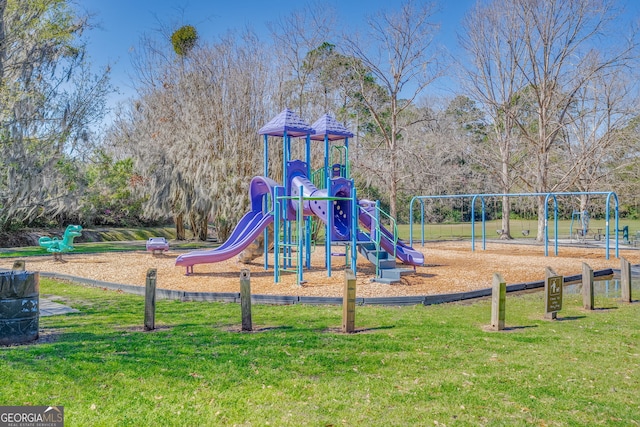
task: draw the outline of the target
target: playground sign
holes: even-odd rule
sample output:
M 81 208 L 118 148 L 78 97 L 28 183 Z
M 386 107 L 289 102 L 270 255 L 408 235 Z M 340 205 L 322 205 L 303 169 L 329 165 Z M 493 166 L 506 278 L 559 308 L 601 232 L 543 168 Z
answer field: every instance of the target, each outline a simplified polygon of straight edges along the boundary
M 557 312 L 562 309 L 563 291 L 563 276 L 556 275 L 548 266 L 546 270 L 545 293 L 545 316 L 549 318 L 555 319 Z

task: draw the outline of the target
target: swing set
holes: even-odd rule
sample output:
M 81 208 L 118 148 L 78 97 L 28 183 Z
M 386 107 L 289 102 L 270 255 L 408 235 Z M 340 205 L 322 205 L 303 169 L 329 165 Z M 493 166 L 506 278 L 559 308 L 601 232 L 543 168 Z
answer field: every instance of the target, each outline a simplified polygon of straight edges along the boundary
M 409 244 L 413 245 L 414 236 L 413 232 L 414 210 L 420 202 L 420 229 L 422 246 L 424 246 L 425 236 L 425 214 L 425 200 L 466 199 L 470 201 L 471 215 L 471 250 L 475 252 L 475 241 L 476 235 L 475 226 L 476 207 L 479 201 L 481 212 L 481 227 L 482 249 L 486 250 L 486 219 L 487 202 L 499 197 L 519 198 L 538 197 L 544 197 L 545 203 L 543 239 L 545 256 L 548 256 L 549 235 L 550 221 L 549 202 L 552 202 L 553 210 L 553 218 L 555 255 L 558 256 L 559 237 L 558 198 L 577 196 L 598 196 L 605 197 L 605 219 L 606 227 L 597 229 L 597 233 L 593 234 L 597 241 L 604 237 L 606 259 L 609 259 L 611 237 L 615 243 L 615 257 L 619 258 L 619 235 L 621 231 L 619 227 L 619 205 L 618 198 L 615 192 L 564 192 L 560 193 L 513 193 L 509 194 L 503 193 L 480 194 L 445 195 L 423 196 L 415 196 L 411 199 L 409 211 Z M 521 233 L 525 236 L 530 235 L 530 228 L 524 229 L 521 222 Z M 614 226 L 612 231 L 610 228 L 610 218 L 612 209 L 614 214 Z M 587 235 L 588 227 L 582 224 L 581 230 L 587 230 L 581 234 Z M 572 216 L 571 234 L 573 234 L 573 222 L 577 217 Z M 586 215 L 581 215 L 580 220 L 587 219 Z M 496 230 L 500 235 L 503 230 Z

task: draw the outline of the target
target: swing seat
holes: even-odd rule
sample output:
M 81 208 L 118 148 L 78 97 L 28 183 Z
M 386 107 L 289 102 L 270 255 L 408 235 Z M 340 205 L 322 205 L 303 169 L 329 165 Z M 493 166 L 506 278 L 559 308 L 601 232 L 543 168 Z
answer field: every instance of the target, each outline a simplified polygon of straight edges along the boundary
M 504 230 L 503 229 L 499 229 L 497 230 L 496 231 L 497 235 L 501 235 L 504 234 Z
M 522 235 L 524 236 L 528 236 L 530 234 L 530 230 L 527 229 L 523 229 L 522 231 Z

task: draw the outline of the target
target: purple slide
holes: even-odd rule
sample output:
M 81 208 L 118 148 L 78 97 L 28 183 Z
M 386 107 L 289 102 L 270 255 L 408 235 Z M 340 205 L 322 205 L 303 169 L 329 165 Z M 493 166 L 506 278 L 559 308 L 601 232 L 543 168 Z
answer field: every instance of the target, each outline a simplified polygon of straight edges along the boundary
M 350 226 L 350 218 L 349 201 L 335 201 L 333 208 L 333 222 L 332 239 L 343 240 L 349 235 Z M 327 190 L 318 190 L 315 186 L 303 173 L 302 168 L 292 163 L 292 195 L 297 196 L 301 186 L 303 191 L 303 195 L 307 197 L 327 197 Z M 424 265 L 424 255 L 397 239 L 395 251 L 396 257 L 405 264 L 419 266 Z M 312 214 L 320 218 L 326 225 L 329 208 L 326 200 L 312 200 L 304 202 L 304 215 Z M 370 207 L 375 207 L 374 203 L 361 199 L 360 204 L 359 219 L 366 229 L 370 231 L 372 219 L 367 213 Z M 394 254 L 394 238 L 393 233 L 381 226 L 381 247 L 390 254 Z M 339 197 L 349 197 L 349 191 L 341 187 L 333 188 L 331 193 Z
M 328 216 L 332 213 L 332 231 L 331 238 L 335 241 L 342 241 L 349 240 L 351 225 L 351 215 L 350 200 L 346 200 L 350 197 L 350 183 L 344 179 L 333 179 L 330 191 L 326 189 L 318 190 L 315 186 L 306 176 L 301 173 L 297 173 L 292 176 L 291 183 L 291 192 L 294 197 L 298 196 L 301 187 L 305 197 L 315 197 L 322 198 L 328 195 L 346 199 L 334 201 L 330 206 L 327 200 L 308 200 L 304 201 L 303 211 L 305 216 L 314 215 L 326 224 L 328 220 Z M 292 208 L 295 210 L 299 208 L 296 204 L 292 204 Z M 296 166 L 292 164 L 292 169 Z
M 405 264 L 417 266 L 422 266 L 424 263 L 424 256 L 421 252 L 417 251 L 400 240 L 398 239 L 395 246 L 396 257 Z M 372 225 L 372 217 L 367 213 L 372 206 L 375 208 L 375 203 L 364 200 L 359 201 L 360 206 L 359 219 L 361 224 L 369 231 L 371 231 Z M 391 254 L 394 252 L 394 236 L 392 232 L 380 225 L 381 236 L 380 243 L 383 249 Z
M 272 213 L 263 213 L 263 198 L 270 194 L 273 187 L 277 186 L 277 183 L 269 178 L 257 176 L 253 178 L 250 184 L 250 196 L 252 208 L 248 213 L 243 216 L 232 232 L 229 238 L 220 246 L 214 249 L 194 251 L 181 255 L 176 258 L 175 266 L 185 266 L 187 269 L 187 274 L 193 273 L 193 266 L 198 264 L 219 262 L 230 258 L 240 253 L 256 239 L 259 235 L 274 219 Z

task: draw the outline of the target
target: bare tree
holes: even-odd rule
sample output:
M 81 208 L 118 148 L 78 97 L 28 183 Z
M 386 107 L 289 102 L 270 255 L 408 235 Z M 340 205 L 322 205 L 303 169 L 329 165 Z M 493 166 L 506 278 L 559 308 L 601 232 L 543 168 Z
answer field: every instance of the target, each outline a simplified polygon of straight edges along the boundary
M 495 0 L 491 5 L 494 18 L 484 21 L 491 27 L 491 33 L 505 38 L 504 50 L 489 52 L 487 60 L 497 68 L 501 65 L 508 65 L 507 69 L 514 68 L 515 88 L 527 96 L 528 108 L 522 108 L 511 118 L 520 135 L 528 146 L 531 179 L 527 179 L 527 171 L 521 171 L 525 186 L 535 192 L 543 193 L 566 190 L 571 181 L 553 181 L 550 172 L 554 159 L 552 155 L 559 145 L 572 119 L 570 112 L 583 88 L 591 84 L 600 73 L 628 65 L 634 56 L 637 44 L 634 38 L 626 40 L 609 26 L 617 15 L 612 2 L 607 0 L 515 0 L 511 1 Z M 542 238 L 545 223 L 544 212 L 544 195 L 538 198 L 538 239 Z M 505 102 L 511 103 L 510 98 L 505 98 Z M 473 13 L 481 13 L 482 7 Z
M 334 35 L 336 16 L 335 10 L 325 2 L 315 1 L 304 5 L 301 9 L 297 9 L 275 21 L 267 23 L 272 39 L 271 51 L 276 55 L 270 60 L 274 64 L 273 71 L 278 85 L 271 96 L 272 106 L 272 116 L 285 108 L 293 108 L 298 115 L 311 124 L 324 113 L 337 113 L 337 108 L 332 97 L 328 96 L 328 90 L 319 77 L 320 70 L 326 67 L 326 61 L 333 51 L 332 39 Z M 312 168 L 322 167 L 323 149 L 322 144 L 312 144 Z M 294 143 L 291 147 L 292 158 L 304 158 L 305 144 Z M 279 161 L 273 171 L 274 175 L 280 174 L 281 148 L 269 157 Z
M 175 216 L 177 226 L 181 215 L 190 221 L 195 235 L 202 239 L 206 238 L 206 221 L 211 217 L 221 237 L 225 239 L 248 205 L 247 190 L 250 178 L 260 172 L 262 164 L 262 147 L 256 130 L 268 120 L 265 106 L 271 90 L 269 62 L 265 56 L 266 50 L 252 33 L 245 33 L 241 38 L 232 33 L 214 44 L 200 43 L 184 59 L 170 56 L 168 40 L 165 45 L 150 43 L 145 44 L 143 57 L 148 56 L 141 65 L 140 96 L 135 102 L 130 117 L 120 125 L 134 155 L 139 172 L 147 184 L 145 188 L 148 198 L 146 207 L 149 214 Z
M 570 118 L 561 146 L 562 153 L 566 155 L 565 168 L 558 168 L 557 173 L 562 176 L 555 177 L 556 182 L 567 182 L 581 192 L 604 190 L 603 185 L 616 185 L 610 178 L 618 171 L 629 166 L 628 154 L 636 151 L 633 147 L 635 140 L 629 132 L 630 124 L 637 114 L 637 89 L 634 78 L 630 74 L 628 68 L 607 69 L 597 74 L 577 92 L 574 104 L 568 111 Z M 589 197 L 581 196 L 580 212 L 588 209 Z
M 534 179 L 530 184 L 535 192 L 561 191 L 566 188 L 566 182 L 551 183 L 549 174 L 552 160 L 551 155 L 570 119 L 569 112 L 582 88 L 589 84 L 604 70 L 610 70 L 627 65 L 632 59 L 637 47 L 635 40 L 614 39 L 616 32 L 609 26 L 616 15 L 613 3 L 607 0 L 540 0 L 536 1 L 518 0 L 515 19 L 523 29 L 522 38 L 525 44 L 526 57 L 517 65 L 525 77 L 532 94 L 536 117 L 536 126 L 532 127 L 518 119 L 517 124 L 523 136 L 531 146 L 532 159 L 535 167 Z M 544 197 L 538 197 L 538 239 L 542 236 L 545 224 L 544 211 Z M 603 34 L 607 35 L 607 43 L 601 44 L 598 38 Z
M 464 32 L 460 37 L 460 44 L 466 52 L 469 60 L 465 63 L 463 80 L 468 93 L 482 105 L 491 122 L 491 132 L 488 136 L 487 144 L 481 145 L 474 153 L 476 158 L 484 165 L 487 172 L 498 180 L 500 193 L 511 193 L 518 177 L 518 164 L 523 158 L 516 123 L 520 110 L 519 95 L 525 85 L 525 79 L 519 68 L 525 55 L 524 42 L 521 38 L 522 28 L 514 21 L 515 11 L 513 1 L 498 1 L 480 3 L 466 16 L 463 24 Z M 510 205 L 509 196 L 504 196 L 502 202 L 502 238 L 511 239 L 510 224 Z
M 403 166 L 403 173 L 412 177 L 403 181 L 399 187 L 400 194 L 446 194 L 467 193 L 478 188 L 479 183 L 472 168 L 472 154 L 478 141 L 480 129 L 474 128 L 480 119 L 478 116 L 472 117 L 476 113 L 464 97 L 457 97 L 452 100 L 441 100 L 434 98 L 423 99 L 416 107 L 411 108 L 414 119 L 412 124 L 408 126 L 402 136 L 403 149 L 399 153 L 399 161 Z M 385 174 L 381 173 L 378 178 L 382 180 Z M 380 166 L 386 159 L 380 159 Z
M 311 55 L 310 53 L 331 41 L 335 26 L 336 17 L 334 9 L 326 3 L 318 2 L 309 3 L 301 9 L 295 10 L 290 14 L 267 24 L 273 40 L 273 49 L 277 56 L 279 65 L 278 73 L 283 76 L 277 100 L 277 112 L 286 107 L 294 108 L 300 116 L 311 122 L 327 111 L 326 105 L 323 110 L 323 102 L 313 77 L 314 73 L 323 57 L 319 55 Z
M 378 157 L 385 158 L 385 180 L 390 200 L 390 213 L 394 218 L 397 214 L 397 200 L 399 183 L 405 178 L 400 172 L 399 154 L 402 149 L 402 135 L 408 122 L 402 122 L 402 114 L 412 105 L 416 98 L 440 73 L 440 67 L 433 44 L 433 39 L 438 27 L 432 20 L 436 9 L 434 5 L 410 0 L 403 3 L 399 10 L 394 12 L 381 12 L 369 18 L 368 23 L 369 31 L 365 37 L 361 37 L 356 34 L 349 34 L 344 37 L 344 45 L 345 54 L 356 59 L 352 71 L 357 77 L 360 84 L 359 97 L 371 116 L 376 126 L 384 150 L 379 150 Z M 371 87 L 372 77 L 384 92 L 385 98 L 380 98 L 380 92 Z

